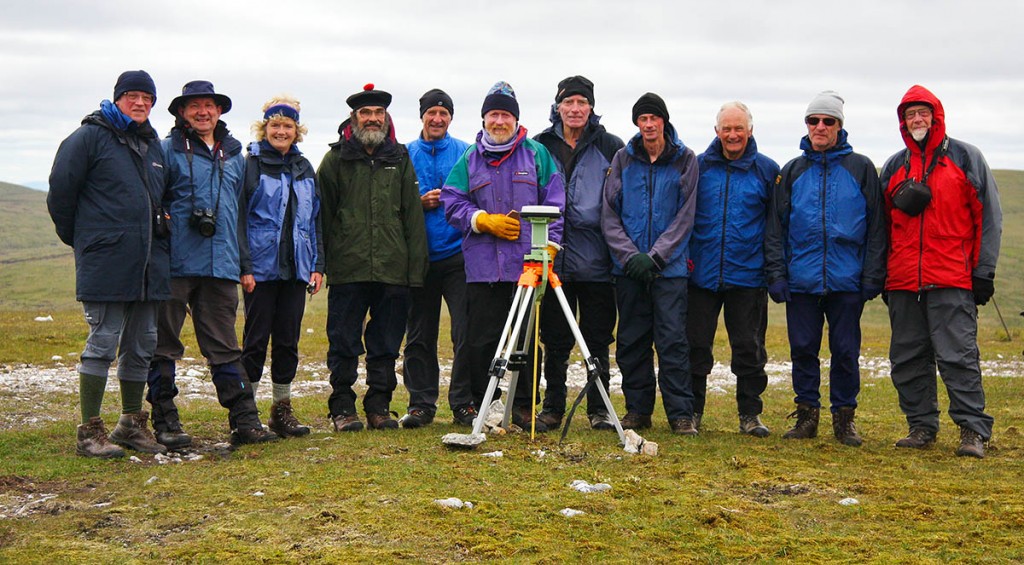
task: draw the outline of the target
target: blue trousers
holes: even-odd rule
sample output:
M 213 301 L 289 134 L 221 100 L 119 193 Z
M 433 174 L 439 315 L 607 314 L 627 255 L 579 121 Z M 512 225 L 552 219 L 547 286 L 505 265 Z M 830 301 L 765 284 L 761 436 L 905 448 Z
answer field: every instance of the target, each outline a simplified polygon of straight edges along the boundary
M 686 334 L 687 298 L 687 278 L 659 278 L 650 283 L 643 283 L 627 277 L 616 277 L 616 300 L 619 312 L 616 357 L 623 379 L 622 387 L 627 411 L 651 416 L 655 405 L 656 387 L 660 388 L 664 408 L 669 420 L 693 416 L 693 397 L 690 378 L 689 351 Z M 656 378 L 654 368 L 654 351 L 658 353 L 658 373 Z
M 829 379 L 831 408 L 832 412 L 844 407 L 856 407 L 860 385 L 859 362 L 861 340 L 860 319 L 864 304 L 859 292 L 837 292 L 824 295 L 793 294 L 791 301 L 785 303 L 792 364 L 792 379 L 796 403 L 819 408 L 821 372 L 819 357 L 824 323 L 828 322 L 829 347 L 831 355 Z

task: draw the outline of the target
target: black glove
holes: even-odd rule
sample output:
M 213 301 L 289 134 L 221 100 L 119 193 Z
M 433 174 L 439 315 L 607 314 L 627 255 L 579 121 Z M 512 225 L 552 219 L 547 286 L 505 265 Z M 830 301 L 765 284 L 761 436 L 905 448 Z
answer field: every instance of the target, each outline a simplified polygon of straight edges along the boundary
M 974 299 L 976 305 L 985 305 L 991 299 L 994 294 L 994 280 L 977 277 L 972 277 L 972 288 Z
M 629 259 L 625 267 L 625 272 L 629 277 L 642 282 L 651 282 L 655 277 L 655 262 L 647 253 L 638 253 Z

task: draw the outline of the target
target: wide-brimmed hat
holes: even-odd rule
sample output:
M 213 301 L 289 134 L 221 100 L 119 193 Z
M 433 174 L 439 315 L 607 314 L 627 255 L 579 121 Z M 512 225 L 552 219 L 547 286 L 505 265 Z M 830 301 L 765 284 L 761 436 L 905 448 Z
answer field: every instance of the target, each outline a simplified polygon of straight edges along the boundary
M 232 104 L 229 97 L 215 92 L 214 86 L 211 82 L 203 80 L 195 80 L 187 83 L 183 86 L 181 95 L 173 99 L 168 108 L 169 113 L 176 117 L 178 116 L 178 110 L 189 98 L 202 97 L 206 97 L 213 98 L 215 102 L 221 109 L 221 113 L 225 114 L 230 111 Z

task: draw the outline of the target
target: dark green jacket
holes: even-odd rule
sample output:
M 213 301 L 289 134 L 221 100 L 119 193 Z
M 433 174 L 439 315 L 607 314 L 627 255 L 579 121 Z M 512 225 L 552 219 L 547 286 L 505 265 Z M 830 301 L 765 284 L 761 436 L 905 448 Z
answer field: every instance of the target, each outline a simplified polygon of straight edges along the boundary
M 341 136 L 322 159 L 317 175 L 322 195 L 322 214 L 327 284 L 374 282 L 416 287 L 422 286 L 428 263 L 428 257 L 424 219 L 415 171 L 404 146 L 390 138 L 370 156 L 353 137 L 347 120 L 339 129 Z

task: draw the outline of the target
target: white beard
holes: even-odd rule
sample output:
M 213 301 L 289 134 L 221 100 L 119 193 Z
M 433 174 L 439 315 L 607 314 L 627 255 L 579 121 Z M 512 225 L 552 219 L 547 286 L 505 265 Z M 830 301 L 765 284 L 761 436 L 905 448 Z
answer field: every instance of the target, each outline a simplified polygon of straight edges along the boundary
M 914 129 L 910 131 L 912 137 L 916 142 L 920 142 L 926 138 L 929 132 L 929 128 L 917 128 L 919 129 Z

